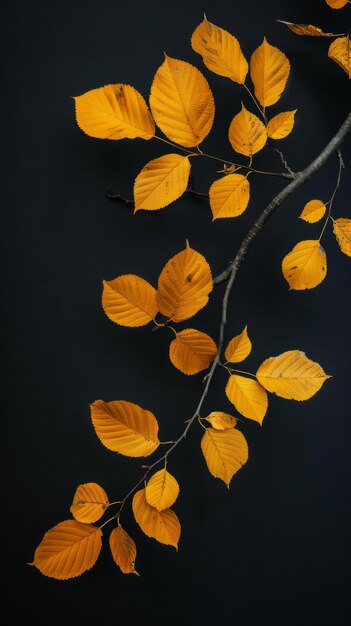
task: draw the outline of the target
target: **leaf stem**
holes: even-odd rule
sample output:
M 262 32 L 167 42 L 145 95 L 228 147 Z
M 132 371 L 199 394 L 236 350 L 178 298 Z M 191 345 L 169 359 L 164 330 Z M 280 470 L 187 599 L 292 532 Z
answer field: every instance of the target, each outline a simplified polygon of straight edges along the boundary
M 340 149 L 338 149 L 337 154 L 339 161 L 338 173 L 337 178 L 336 184 L 334 190 L 330 199 L 325 205 L 329 205 L 328 213 L 325 221 L 319 238 L 319 242 L 320 242 L 325 231 L 328 222 L 331 217 L 331 213 L 334 199 L 337 192 L 339 188 L 341 180 L 342 171 L 345 167 Z

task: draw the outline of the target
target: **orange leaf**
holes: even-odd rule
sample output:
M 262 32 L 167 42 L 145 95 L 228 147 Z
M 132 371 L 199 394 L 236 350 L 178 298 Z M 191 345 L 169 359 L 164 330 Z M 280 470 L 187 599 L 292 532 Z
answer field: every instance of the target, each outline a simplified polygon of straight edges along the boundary
M 92 523 L 100 519 L 109 505 L 108 497 L 104 489 L 96 483 L 87 483 L 79 485 L 76 490 L 70 510 L 74 518 L 79 521 L 85 523 Z
M 327 3 L 331 8 L 336 9 L 340 9 L 347 5 L 346 4 L 350 2 L 350 0 L 326 0 Z
M 155 159 L 149 162 L 140 172 L 135 181 L 134 188 L 135 212 L 141 209 L 150 210 L 158 210 L 170 204 L 176 200 L 186 191 L 191 167 L 189 157 L 176 154 L 168 154 Z
M 109 540 L 110 547 L 113 559 L 123 573 L 126 574 L 132 573 L 133 574 L 139 575 L 135 568 L 135 561 L 137 552 L 135 543 L 131 537 L 127 533 L 120 524 L 112 530 Z
M 234 173 L 226 175 L 212 184 L 209 191 L 210 204 L 213 216 L 213 220 L 220 218 L 225 218 L 236 217 L 242 214 L 247 207 L 250 196 L 250 187 L 248 179 L 244 175 Z
M 291 289 L 298 290 L 302 290 L 314 288 L 323 281 L 327 273 L 327 259 L 325 251 L 318 240 L 305 240 L 296 244 L 292 251 L 285 256 L 282 263 L 282 269 L 284 277 L 287 281 Z
M 233 363 L 240 362 L 246 359 L 250 353 L 252 348 L 252 344 L 248 336 L 247 331 L 247 325 L 240 334 L 236 336 L 229 342 L 227 347 L 225 351 L 225 357 L 227 362 Z
M 176 334 L 175 338 L 170 345 L 169 355 L 172 363 L 175 367 L 185 374 L 190 375 L 195 374 L 209 367 L 217 352 L 216 344 L 210 336 L 204 333 L 194 329 L 185 329 Z
M 250 419 L 254 420 L 261 424 L 268 408 L 268 397 L 265 389 L 255 380 L 236 375 L 231 375 L 225 389 L 228 399 L 232 402 L 239 413 Z
M 156 298 L 156 291 L 152 285 L 142 278 L 136 275 L 131 274 L 127 274 L 118 277 L 110 281 L 103 281 L 103 286 L 102 305 L 105 313 L 112 321 L 120 325 L 132 327 L 136 327 L 145 325 L 154 319 L 157 313 Z
M 339 218 L 333 221 L 333 231 L 336 237 L 338 243 L 342 252 L 348 256 L 351 256 L 351 219 L 347 218 Z
M 207 428 L 201 442 L 201 446 L 209 471 L 214 477 L 219 478 L 224 481 L 228 488 L 233 475 L 247 462 L 248 456 L 248 448 L 246 440 L 242 433 L 235 429 L 218 430 L 211 428 Z
M 255 95 L 261 105 L 265 107 L 275 104 L 280 98 L 285 88 L 290 71 L 290 64 L 285 54 L 275 47 L 269 44 L 265 37 L 263 43 L 256 49 L 251 58 L 250 67 L 250 72 L 254 87 Z
M 314 36 L 329 37 L 333 37 L 338 36 L 333 33 L 328 33 L 321 30 L 320 28 L 313 25 L 305 24 L 296 24 L 280 20 L 277 21 L 286 25 L 290 30 L 296 34 L 304 36 Z
M 283 112 L 275 116 L 268 122 L 267 127 L 267 132 L 268 136 L 272 139 L 279 140 L 284 138 L 289 135 L 292 130 L 294 126 L 294 121 L 296 110 L 291 111 Z
M 160 511 L 148 504 L 145 494 L 145 489 L 141 489 L 135 493 L 132 503 L 132 507 L 135 519 L 141 529 L 147 536 L 155 539 L 159 542 L 168 545 L 173 545 L 177 550 L 181 529 L 180 524 L 176 515 L 171 509 L 167 509 Z
M 349 37 L 342 37 L 334 40 L 329 47 L 328 56 L 338 64 L 347 74 L 349 79 L 351 78 L 351 42 Z
M 242 109 L 238 114 L 234 116 L 229 128 L 229 140 L 232 146 L 235 151 L 246 156 L 251 156 L 259 151 L 265 146 L 267 139 L 267 135 L 266 128 L 259 118 L 245 108 L 242 103 Z
M 219 430 L 225 430 L 233 428 L 236 426 L 238 420 L 232 416 L 223 412 L 215 411 L 212 412 L 204 419 L 209 422 L 214 429 Z
M 160 511 L 164 510 L 173 505 L 177 498 L 179 493 L 179 486 L 177 480 L 164 468 L 154 474 L 147 483 L 145 490 L 145 496 L 148 504 Z
M 301 214 L 300 214 L 299 218 L 309 223 L 315 223 L 319 221 L 324 215 L 326 211 L 326 206 L 320 199 L 314 199 L 308 202 L 307 202 Z

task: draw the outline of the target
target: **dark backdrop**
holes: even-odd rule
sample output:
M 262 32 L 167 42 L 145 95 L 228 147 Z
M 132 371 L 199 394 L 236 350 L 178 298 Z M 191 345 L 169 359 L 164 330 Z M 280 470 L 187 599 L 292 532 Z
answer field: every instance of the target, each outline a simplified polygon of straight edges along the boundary
M 102 484 L 113 499 L 117 499 L 140 477 L 140 462 L 120 457 L 104 449 L 95 436 L 89 417 L 89 404 L 97 398 L 130 400 L 154 411 L 159 420 L 163 439 L 174 438 L 194 409 L 202 389 L 202 376 L 184 377 L 168 361 L 169 333 L 119 327 L 108 321 L 101 308 L 101 281 L 125 273 L 138 273 L 155 284 L 162 265 L 189 241 L 208 258 L 215 275 L 232 257 L 243 236 L 264 205 L 283 186 L 280 180 L 251 177 L 252 199 L 246 213 L 238 219 L 212 222 L 207 202 L 184 198 L 160 212 L 132 214 L 132 209 L 104 198 L 107 186 L 130 196 L 134 177 L 148 160 L 166 152 L 160 144 L 139 140 L 118 142 L 89 139 L 76 127 L 72 96 L 108 83 L 127 81 L 147 96 L 153 76 L 164 57 L 161 51 L 196 64 L 210 80 L 217 106 L 215 125 L 204 145 L 208 152 L 232 157 L 226 130 L 244 95 L 239 86 L 208 72 L 190 46 L 189 37 L 203 15 L 237 35 L 248 57 L 265 36 L 286 52 L 293 66 L 287 91 L 272 112 L 298 108 L 295 132 L 281 143 L 294 169 L 302 168 L 322 149 L 346 116 L 351 93 L 345 73 L 327 58 L 328 40 L 296 37 L 274 19 L 312 23 L 340 33 L 350 21 L 350 8 L 334 12 L 322 1 L 273 0 L 244 2 L 107 0 L 17 1 L 5 2 L 2 19 L 2 58 L 7 60 L 3 82 L 2 125 L 6 139 L 2 212 L 2 269 L 4 371 L 2 452 L 4 484 L 1 497 L 5 527 L 2 537 L 3 571 L 9 585 L 5 598 L 7 623 L 20 623 L 19 614 L 39 625 L 115 623 L 134 626 L 237 624 L 345 624 L 347 620 L 347 576 L 350 562 L 348 489 L 350 474 L 349 368 L 350 260 L 340 252 L 329 227 L 324 239 L 329 262 L 327 279 L 315 291 L 290 293 L 279 269 L 282 257 L 301 239 L 318 237 L 321 225 L 308 225 L 297 219 L 305 202 L 313 197 L 330 198 L 337 171 L 336 156 L 282 207 L 260 235 L 238 277 L 229 306 L 228 339 L 247 323 L 254 347 L 246 368 L 256 368 L 264 358 L 291 349 L 302 349 L 334 376 L 311 401 L 289 402 L 272 396 L 263 428 L 247 419 L 240 424 L 250 444 L 250 463 L 234 478 L 230 491 L 209 475 L 199 448 L 200 429 L 195 425 L 186 441 L 171 458 L 170 469 L 180 481 L 181 495 L 175 507 L 183 525 L 179 553 L 144 537 L 127 510 L 124 523 L 138 544 L 137 568 L 142 577 L 122 576 L 112 561 L 106 544 L 95 569 L 74 580 L 63 583 L 46 578 L 28 564 L 45 530 L 69 516 L 71 498 L 78 483 L 92 481 Z M 223 287 L 218 287 L 209 304 L 190 324 L 217 337 Z M 205 409 L 232 409 L 224 394 L 225 374 L 218 372 Z M 195 187 L 204 191 L 217 176 L 213 162 L 194 161 Z M 346 177 L 335 203 L 335 216 L 350 217 L 350 179 Z M 256 158 L 257 165 L 280 169 L 278 158 L 267 150 Z M 350 139 L 343 149 L 346 166 L 350 168 Z

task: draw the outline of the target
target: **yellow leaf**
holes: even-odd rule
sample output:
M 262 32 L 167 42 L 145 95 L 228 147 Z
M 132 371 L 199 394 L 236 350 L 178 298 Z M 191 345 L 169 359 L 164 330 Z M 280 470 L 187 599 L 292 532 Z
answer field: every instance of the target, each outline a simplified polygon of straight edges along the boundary
M 327 37 L 331 37 L 338 36 L 333 33 L 328 33 L 321 30 L 320 28 L 313 25 L 305 24 L 296 24 L 280 20 L 277 21 L 286 25 L 290 30 L 296 34 L 300 35 L 315 36 Z
M 258 369 L 256 374 L 259 381 L 267 390 L 283 398 L 298 400 L 306 400 L 310 398 L 319 391 L 326 379 L 330 378 L 323 370 L 319 364 L 312 361 L 306 357 L 304 353 L 298 350 L 290 350 L 276 357 L 271 357 L 264 361 Z
M 346 218 L 340 218 L 333 221 L 333 230 L 342 252 L 348 256 L 351 256 L 351 220 Z
M 346 73 L 350 80 L 351 76 L 351 42 L 349 37 L 341 37 L 334 40 L 329 47 L 328 56 L 338 64 Z
M 290 71 L 290 64 L 285 54 L 275 47 L 269 44 L 265 37 L 263 43 L 256 49 L 251 58 L 250 67 L 250 72 L 254 87 L 255 95 L 261 105 L 265 107 L 275 104 L 279 100 L 288 79 Z
M 193 49 L 202 56 L 204 63 L 208 69 L 221 76 L 227 77 L 240 84 L 244 84 L 248 69 L 248 64 L 243 54 L 238 40 L 225 30 L 211 23 L 205 18 L 195 30 L 191 39 L 191 44 Z
M 148 504 L 145 494 L 145 489 L 142 489 L 135 493 L 132 503 L 132 508 L 135 519 L 141 529 L 147 536 L 155 539 L 159 542 L 168 545 L 173 545 L 177 550 L 181 529 L 180 524 L 176 514 L 171 509 L 167 509 L 160 511 Z
M 74 518 L 80 522 L 87 523 L 92 523 L 100 519 L 109 505 L 108 497 L 104 489 L 96 483 L 86 483 L 80 485 L 76 490 L 70 510 Z
M 175 338 L 170 345 L 169 355 L 172 363 L 175 367 L 185 374 L 190 375 L 195 374 L 209 367 L 217 352 L 217 346 L 210 336 L 200 331 L 193 329 L 185 329 L 176 334 Z
M 190 162 L 188 157 L 176 154 L 168 154 L 155 159 L 149 162 L 141 171 L 135 180 L 134 189 L 135 212 L 141 209 L 150 210 L 158 210 L 170 204 L 179 198 L 186 190 L 190 172 Z
M 158 309 L 162 314 L 176 322 L 182 321 L 191 317 L 208 303 L 208 294 L 212 291 L 213 287 L 212 277 L 210 268 L 205 258 L 200 254 L 191 248 L 187 242 L 186 248 L 169 260 L 163 269 L 159 277 L 156 298 Z
M 235 429 L 217 430 L 213 428 L 207 428 L 201 442 L 201 446 L 209 471 L 215 478 L 219 478 L 224 481 L 228 488 L 233 475 L 247 462 L 248 456 L 248 448 L 246 440 L 242 433 Z
M 233 363 L 240 362 L 246 359 L 250 353 L 252 348 L 252 344 L 248 336 L 247 331 L 247 325 L 240 334 L 231 339 L 225 351 L 225 357 L 227 362 Z
M 213 220 L 220 218 L 225 218 L 236 217 L 244 212 L 248 204 L 250 196 L 250 187 L 248 179 L 244 176 L 240 174 L 228 174 L 213 183 L 210 188 L 209 193 L 210 204 L 213 216 Z
M 327 3 L 331 8 L 336 9 L 340 9 L 344 7 L 350 1 L 348 0 L 326 0 Z
M 268 398 L 265 389 L 255 380 L 236 375 L 230 375 L 225 391 L 228 398 L 239 412 L 244 416 L 258 422 L 262 425 L 263 419 L 267 411 L 268 405 Z
M 189 63 L 166 56 L 164 62 L 157 71 L 151 88 L 150 101 L 151 110 L 156 124 L 170 140 L 184 147 L 194 147 L 200 144 L 209 133 L 213 123 L 215 108 L 213 96 L 207 81 L 201 72 Z
M 103 286 L 102 305 L 105 313 L 112 321 L 120 325 L 132 327 L 136 327 L 145 325 L 154 319 L 157 313 L 156 298 L 156 290 L 145 280 L 137 275 L 127 274 L 118 277 L 110 281 L 103 281 Z
M 298 290 L 310 289 L 315 287 L 323 281 L 327 272 L 327 260 L 325 251 L 318 240 L 307 240 L 299 242 L 292 251 L 285 256 L 282 263 L 282 268 L 283 274 L 291 289 Z
M 145 496 L 148 504 L 160 511 L 162 511 L 172 506 L 178 497 L 179 491 L 179 486 L 177 480 L 164 468 L 154 474 L 147 483 L 145 490 Z
M 289 135 L 292 130 L 294 126 L 295 116 L 296 110 L 291 110 L 293 111 L 282 112 L 272 118 L 268 123 L 267 128 L 267 132 L 269 138 L 277 140 L 282 139 Z
M 225 430 L 230 429 L 235 427 L 237 423 L 237 419 L 230 415 L 223 412 L 216 411 L 212 412 L 204 419 L 210 423 L 212 427 L 216 430 Z
M 306 204 L 302 212 L 299 217 L 301 219 L 309 223 L 315 223 L 319 221 L 324 215 L 326 211 L 326 206 L 321 200 L 317 199 L 313 199 Z
M 87 135 L 98 138 L 116 140 L 126 138 L 132 139 L 138 137 L 148 140 L 154 136 L 155 130 L 155 125 L 144 99 L 131 85 L 120 84 L 109 85 L 89 91 L 82 95 L 75 98 L 77 124 Z
M 250 157 L 259 151 L 265 146 L 267 139 L 267 133 L 264 124 L 260 121 L 258 117 L 246 109 L 242 103 L 242 109 L 238 114 L 234 116 L 229 128 L 229 140 L 234 150 L 239 153 Z
M 133 403 L 125 401 L 113 401 L 105 403 L 103 400 L 97 400 L 91 406 L 91 418 L 97 435 L 103 445 L 111 450 L 130 457 L 137 457 L 148 456 L 154 452 L 159 445 L 158 432 L 158 424 L 154 415 L 150 412 Z
M 73 520 L 66 520 L 56 525 L 45 534 L 41 542 L 35 552 L 34 560 L 31 564 L 38 568 L 43 575 L 61 580 L 65 580 L 71 578 L 76 577 L 93 567 L 99 555 L 102 544 L 102 532 L 100 528 Z
M 123 526 L 119 525 L 111 531 L 109 542 L 113 559 L 123 573 L 126 574 L 132 573 L 133 574 L 139 575 L 135 568 L 135 561 L 137 552 L 135 542 L 122 527 Z

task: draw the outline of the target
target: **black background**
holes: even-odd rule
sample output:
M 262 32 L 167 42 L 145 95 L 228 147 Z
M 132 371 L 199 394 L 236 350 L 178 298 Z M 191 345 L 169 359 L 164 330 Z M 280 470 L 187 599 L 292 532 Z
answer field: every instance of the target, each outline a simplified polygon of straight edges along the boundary
M 3 573 L 9 584 L 5 599 L 7 623 L 19 623 L 19 615 L 38 624 L 76 624 L 117 623 L 132 625 L 289 624 L 346 624 L 348 610 L 350 445 L 349 394 L 350 260 L 340 252 L 329 226 L 322 242 L 328 253 L 328 277 L 316 290 L 290 293 L 279 269 L 283 257 L 299 240 L 318 237 L 321 225 L 309 225 L 297 219 L 305 202 L 313 197 L 330 198 L 337 172 L 336 156 L 277 212 L 257 240 L 239 274 L 229 305 L 228 339 L 247 325 L 254 346 L 245 368 L 254 371 L 264 358 L 291 349 L 302 349 L 334 376 L 312 400 L 303 403 L 289 402 L 272 396 L 263 428 L 246 419 L 240 425 L 249 442 L 250 462 L 233 480 L 230 491 L 208 474 L 199 446 L 202 430 L 195 424 L 185 443 L 171 456 L 169 468 L 182 487 L 175 509 L 183 524 L 179 552 L 144 537 L 127 509 L 122 522 L 138 544 L 137 568 L 142 577 L 123 576 L 112 561 L 106 542 L 94 570 L 66 583 L 48 579 L 27 565 L 45 531 L 68 516 L 72 496 L 79 482 L 95 481 L 103 485 L 113 500 L 123 495 L 141 474 L 140 461 L 120 457 L 104 448 L 95 436 L 89 417 L 89 404 L 97 398 L 130 400 L 155 412 L 163 440 L 180 434 L 185 419 L 192 414 L 202 389 L 202 375 L 186 378 L 168 360 L 169 333 L 118 327 L 108 320 L 101 308 L 101 280 L 135 272 L 155 284 L 165 262 L 184 247 L 185 239 L 206 256 L 215 275 L 225 267 L 254 219 L 283 183 L 280 179 L 251 177 L 252 197 L 248 210 L 237 220 L 219 220 L 213 223 L 207 202 L 183 198 L 161 212 L 132 214 L 131 208 L 105 199 L 106 187 L 131 196 L 134 177 L 148 160 L 168 151 L 156 141 L 103 141 L 87 137 L 75 125 L 73 96 L 108 83 L 129 82 L 147 97 L 153 76 L 163 59 L 163 53 L 192 62 L 204 72 L 213 89 L 217 108 L 214 128 L 202 146 L 207 152 L 233 158 L 227 138 L 227 128 L 242 99 L 252 108 L 241 87 L 208 71 L 190 47 L 189 37 L 203 15 L 238 36 L 247 58 L 266 35 L 269 41 L 283 49 L 292 62 L 291 78 L 282 99 L 269 113 L 298 108 L 295 132 L 280 144 L 294 169 L 302 169 L 325 146 L 347 114 L 351 90 L 345 73 L 327 57 L 328 40 L 297 37 L 274 19 L 312 23 L 339 33 L 349 26 L 351 7 L 335 12 L 322 1 L 275 0 L 245 2 L 106 0 L 6 2 L 2 18 L 2 58 L 7 60 L 3 82 L 2 124 L 7 146 L 2 146 L 7 194 L 2 205 L 2 269 L 4 373 L 3 410 Z M 189 324 L 217 337 L 223 286 L 215 289 L 209 304 Z M 215 163 L 198 158 L 194 164 L 195 188 L 205 191 L 218 176 Z M 232 410 L 224 394 L 225 373 L 218 371 L 205 410 Z M 351 217 L 349 178 L 347 173 L 335 203 L 334 216 Z M 257 166 L 280 170 L 279 158 L 267 149 L 255 159 Z M 343 149 L 346 166 L 351 168 L 350 138 Z

